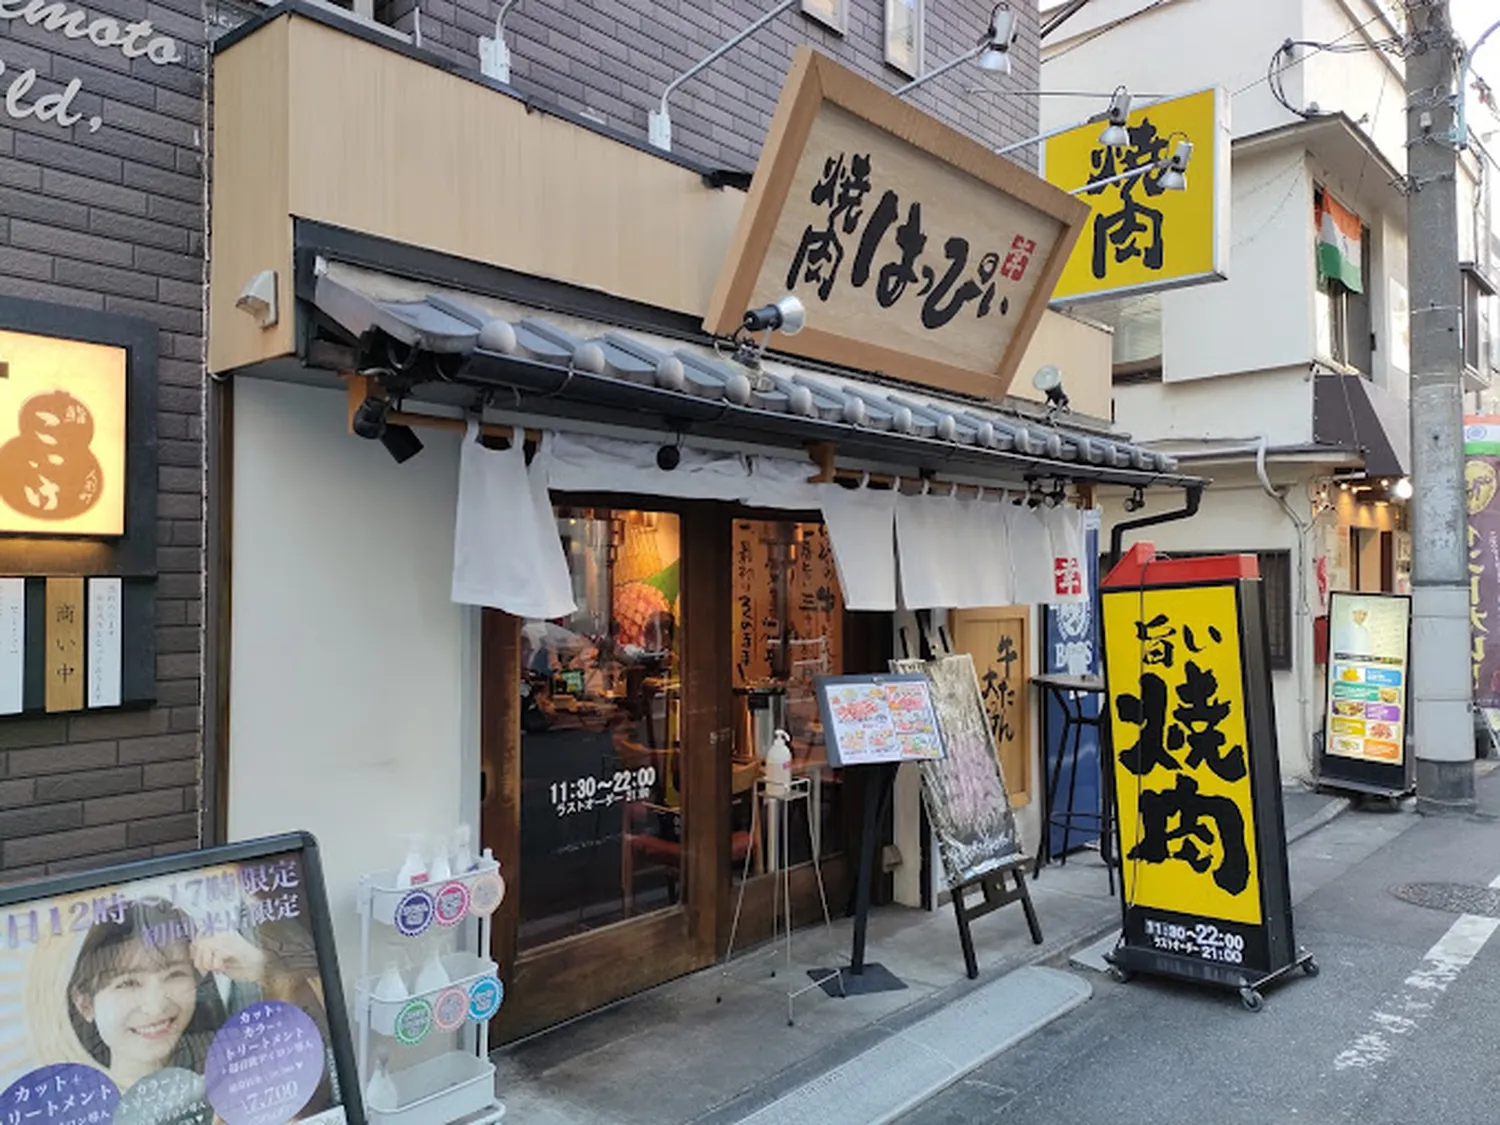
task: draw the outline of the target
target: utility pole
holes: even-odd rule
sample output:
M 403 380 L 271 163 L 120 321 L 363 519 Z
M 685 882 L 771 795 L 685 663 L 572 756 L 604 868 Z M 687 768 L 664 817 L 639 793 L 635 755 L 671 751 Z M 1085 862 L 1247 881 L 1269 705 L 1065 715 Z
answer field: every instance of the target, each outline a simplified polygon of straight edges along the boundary
M 1410 420 L 1413 497 L 1408 505 L 1413 537 L 1413 617 L 1410 673 L 1418 810 L 1435 814 L 1464 814 L 1475 809 L 1475 770 L 1471 714 L 1470 617 L 1466 542 L 1467 524 L 1462 443 L 1463 418 L 1461 308 L 1456 180 L 1457 154 L 1451 135 L 1455 119 L 1455 47 L 1448 0 L 1407 0 L 1409 48 L 1406 64 L 1408 140 L 1408 220 L 1411 362 Z

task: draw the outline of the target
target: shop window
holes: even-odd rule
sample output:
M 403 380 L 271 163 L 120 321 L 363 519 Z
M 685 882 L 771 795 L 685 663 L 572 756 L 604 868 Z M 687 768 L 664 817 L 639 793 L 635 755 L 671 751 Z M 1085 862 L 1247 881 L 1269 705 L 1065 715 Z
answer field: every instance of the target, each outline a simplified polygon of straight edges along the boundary
M 520 947 L 526 949 L 681 902 L 684 883 L 679 657 L 679 519 L 674 514 L 594 508 L 558 510 L 558 523 L 569 564 L 577 610 L 567 621 L 527 621 L 522 628 Z
M 1326 205 L 1324 191 L 1319 187 L 1314 193 L 1315 215 L 1319 230 L 1315 252 L 1318 260 L 1318 279 L 1315 293 L 1316 349 L 1318 357 L 1358 371 L 1368 377 L 1372 373 L 1374 341 L 1368 286 L 1371 275 L 1370 229 L 1353 221 L 1359 232 L 1358 247 L 1353 247 L 1346 241 L 1336 246 L 1329 231 L 1333 220 L 1325 221 L 1325 206 L 1349 216 L 1335 201 Z M 1336 262 L 1341 248 L 1346 257 Z M 1357 263 L 1358 272 L 1348 268 Z
M 1463 337 L 1463 354 L 1465 367 L 1479 376 L 1488 378 L 1494 358 L 1491 350 L 1493 335 L 1493 298 L 1491 290 L 1474 270 L 1466 268 L 1462 274 Z
M 843 604 L 829 538 L 820 523 L 739 519 L 733 526 L 733 683 L 738 711 L 732 773 L 731 848 L 734 878 L 742 875 L 748 857 L 751 876 L 775 869 L 782 861 L 752 796 L 772 731 L 783 728 L 790 735 L 794 775 L 809 778 L 812 801 L 791 803 L 787 837 L 791 865 L 811 861 L 811 841 L 817 841 L 822 858 L 841 851 L 844 830 L 839 818 L 841 773 L 830 768 L 813 683 L 815 676 L 844 673 Z

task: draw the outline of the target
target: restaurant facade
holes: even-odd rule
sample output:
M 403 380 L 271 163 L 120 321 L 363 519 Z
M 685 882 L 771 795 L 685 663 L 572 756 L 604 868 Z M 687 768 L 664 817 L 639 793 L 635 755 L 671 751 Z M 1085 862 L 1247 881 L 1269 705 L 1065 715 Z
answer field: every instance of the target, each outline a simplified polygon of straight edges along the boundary
M 871 672 L 943 640 L 973 652 L 988 687 L 1008 786 L 1034 841 L 1040 828 L 1035 700 L 1028 684 L 1039 604 L 1084 603 L 1084 525 L 1097 486 L 1193 492 L 1203 484 L 1108 427 L 1108 338 L 1045 307 L 1087 209 L 976 141 L 830 55 L 865 48 L 802 49 L 783 63 L 779 99 L 752 175 L 714 169 L 572 112 L 539 112 L 513 89 L 343 15 L 293 1 L 223 38 L 216 49 L 208 368 L 215 402 L 214 566 L 228 586 L 215 704 L 228 718 L 216 753 L 230 838 L 305 828 L 321 840 L 341 950 L 354 948 L 359 874 L 397 868 L 411 846 L 435 851 L 467 824 L 508 881 L 491 940 L 507 990 L 497 1034 L 514 1039 L 722 958 L 743 887 L 737 944 L 772 935 L 776 873 L 787 868 L 797 924 L 820 918 L 819 883 L 836 913 L 850 900 L 862 794 L 858 771 L 830 767 L 812 686 L 817 676 Z M 883 896 L 927 906 L 935 896 L 913 791 L 897 799 Z M 776 729 L 812 795 L 783 838 L 767 831 L 755 788 Z M 1067 396 L 1015 395 L 1047 363 L 1066 370 Z

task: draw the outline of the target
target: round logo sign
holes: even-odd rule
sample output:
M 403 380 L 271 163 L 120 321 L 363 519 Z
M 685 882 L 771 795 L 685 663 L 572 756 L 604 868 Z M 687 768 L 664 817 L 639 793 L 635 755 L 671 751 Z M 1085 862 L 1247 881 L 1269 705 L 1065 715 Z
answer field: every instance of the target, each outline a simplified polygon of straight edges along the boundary
M 436 921 L 443 926 L 453 926 L 462 921 L 467 914 L 470 906 L 470 892 L 463 882 L 455 881 L 443 885 L 433 893 Z
M 492 1018 L 502 1005 L 504 991 L 502 983 L 495 977 L 484 977 L 470 985 L 468 996 L 468 1017 L 475 1022 L 482 1023 Z
M 404 1045 L 414 1045 L 422 1041 L 430 1031 L 433 1023 L 433 1009 L 431 1004 L 424 999 L 417 998 L 410 1001 L 398 1012 L 395 1022 L 394 1031 L 395 1038 Z
M 444 1032 L 454 1030 L 463 1024 L 468 1013 L 469 1001 L 467 994 L 462 988 L 452 988 L 439 995 L 433 1003 L 433 1022 L 437 1029 Z
M 496 872 L 487 872 L 474 879 L 469 890 L 469 908 L 475 915 L 483 917 L 493 914 L 503 901 L 505 893 L 505 884 L 503 878 Z
M 397 905 L 394 917 L 395 928 L 404 936 L 413 937 L 420 935 L 428 929 L 434 917 L 435 907 L 432 895 L 427 890 L 415 889 L 404 895 Z

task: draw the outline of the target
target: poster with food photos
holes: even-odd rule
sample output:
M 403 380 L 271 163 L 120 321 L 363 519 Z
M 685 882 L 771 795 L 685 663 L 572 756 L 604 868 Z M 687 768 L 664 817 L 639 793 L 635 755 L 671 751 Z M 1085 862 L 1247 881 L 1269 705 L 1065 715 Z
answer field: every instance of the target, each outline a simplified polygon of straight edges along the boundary
M 866 675 L 862 676 L 818 677 L 815 683 L 831 764 L 836 767 L 871 764 L 937 760 L 943 756 L 943 740 L 926 678 L 920 675 Z
M 0 889 L 0 1088 L 0 1122 L 43 1125 L 363 1125 L 320 872 L 309 839 L 288 836 L 261 846 L 246 844 Z

